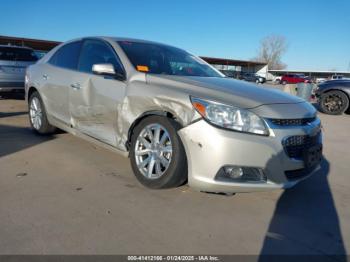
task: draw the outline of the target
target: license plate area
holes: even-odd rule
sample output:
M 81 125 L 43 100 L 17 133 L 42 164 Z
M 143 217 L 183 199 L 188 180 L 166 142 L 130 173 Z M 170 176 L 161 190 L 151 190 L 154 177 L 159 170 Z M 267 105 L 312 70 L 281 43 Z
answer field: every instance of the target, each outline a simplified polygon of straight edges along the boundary
M 308 169 L 312 168 L 319 164 L 321 162 L 322 158 L 322 144 L 318 144 L 320 145 L 316 145 L 309 148 L 304 151 L 304 159 L 305 167 Z
M 8 66 L 4 66 L 2 67 L 5 73 L 16 74 L 20 74 L 24 73 L 25 69 L 22 67 Z

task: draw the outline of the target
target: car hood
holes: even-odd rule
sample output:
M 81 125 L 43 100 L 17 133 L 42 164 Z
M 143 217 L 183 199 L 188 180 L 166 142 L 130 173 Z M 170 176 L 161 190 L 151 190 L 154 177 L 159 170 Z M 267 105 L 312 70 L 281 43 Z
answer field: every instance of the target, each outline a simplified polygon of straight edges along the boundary
M 191 77 L 147 74 L 147 81 L 149 84 L 160 85 L 165 85 L 168 87 L 180 88 L 191 95 L 206 99 L 212 100 L 229 104 L 243 108 L 254 108 L 262 105 L 277 104 L 293 104 L 305 102 L 305 100 L 295 96 L 290 95 L 281 91 L 270 88 L 259 86 L 242 81 L 229 78 L 209 77 Z

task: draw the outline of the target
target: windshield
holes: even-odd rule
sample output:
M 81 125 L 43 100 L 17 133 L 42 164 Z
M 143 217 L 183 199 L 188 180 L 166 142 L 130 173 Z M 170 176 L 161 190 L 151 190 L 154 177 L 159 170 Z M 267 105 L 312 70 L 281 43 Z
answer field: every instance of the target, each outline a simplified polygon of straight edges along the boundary
M 0 60 L 15 61 L 37 61 L 38 59 L 36 55 L 33 50 L 24 48 L 8 47 L 0 47 Z
M 137 70 L 153 74 L 159 74 L 183 76 L 217 77 L 223 77 L 225 76 L 213 68 L 203 60 L 186 52 L 186 51 L 173 47 L 157 44 L 144 43 L 128 41 L 118 41 L 118 43 L 126 54 L 131 62 Z

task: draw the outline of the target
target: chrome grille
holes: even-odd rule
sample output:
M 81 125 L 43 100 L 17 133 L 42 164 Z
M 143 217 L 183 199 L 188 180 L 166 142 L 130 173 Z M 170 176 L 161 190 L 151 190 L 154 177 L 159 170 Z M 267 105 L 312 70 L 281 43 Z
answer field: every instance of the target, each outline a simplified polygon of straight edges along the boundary
M 307 124 L 312 122 L 316 120 L 316 117 L 312 117 L 312 118 L 292 119 L 270 119 L 270 120 L 274 125 L 283 126 L 300 126 L 307 125 Z

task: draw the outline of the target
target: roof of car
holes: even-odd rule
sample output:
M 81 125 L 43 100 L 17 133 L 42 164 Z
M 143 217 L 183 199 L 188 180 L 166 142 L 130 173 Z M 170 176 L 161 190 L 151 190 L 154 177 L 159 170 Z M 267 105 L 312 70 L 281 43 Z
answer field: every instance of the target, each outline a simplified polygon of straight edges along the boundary
M 344 82 L 349 82 L 350 80 L 349 78 L 342 78 L 344 79 L 340 79 L 328 80 L 327 82 L 339 83 Z
M 72 39 L 66 42 L 60 43 L 62 44 L 66 44 L 71 42 L 84 40 L 89 39 L 101 39 L 113 42 L 124 42 L 122 41 L 129 42 L 143 43 L 160 45 L 171 47 L 177 48 L 176 47 L 166 44 L 158 42 L 146 40 L 132 38 L 120 37 L 102 36 L 85 36 L 87 37 L 83 37 Z
M 111 41 L 124 42 L 122 41 L 128 42 L 145 43 L 150 44 L 154 44 L 168 46 L 172 46 L 170 45 L 154 41 L 138 39 L 133 38 L 119 37 L 99 37 L 102 38 L 107 39 Z
M 332 85 L 336 85 L 344 83 L 350 83 L 350 79 L 346 79 L 345 77 L 345 79 L 329 80 L 322 82 L 321 85 L 323 84 Z

